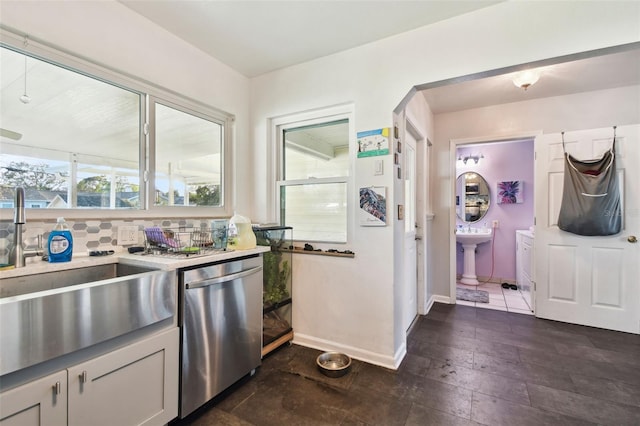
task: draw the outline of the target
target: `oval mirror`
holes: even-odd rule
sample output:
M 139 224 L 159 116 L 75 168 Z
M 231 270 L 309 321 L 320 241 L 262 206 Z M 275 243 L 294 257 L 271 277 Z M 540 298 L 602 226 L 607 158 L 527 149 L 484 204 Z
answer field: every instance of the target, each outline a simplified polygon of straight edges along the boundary
M 479 222 L 486 214 L 490 205 L 490 194 L 489 187 L 485 179 L 477 173 L 473 172 L 467 172 L 458 176 L 456 184 L 456 207 L 457 215 L 462 221 L 470 223 Z

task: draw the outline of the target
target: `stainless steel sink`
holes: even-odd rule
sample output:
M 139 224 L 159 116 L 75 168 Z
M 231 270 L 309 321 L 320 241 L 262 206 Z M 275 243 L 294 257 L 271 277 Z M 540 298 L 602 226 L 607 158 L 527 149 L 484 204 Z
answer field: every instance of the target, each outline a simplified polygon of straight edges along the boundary
M 97 344 L 173 317 L 176 310 L 176 271 L 161 271 L 119 264 L 110 264 L 1 279 L 0 284 L 0 376 Z
M 151 269 L 115 263 L 113 264 L 101 265 L 51 272 L 7 278 L 3 278 L 0 282 L 0 299 L 8 297 L 16 296 L 71 286 L 121 277 L 154 271 Z

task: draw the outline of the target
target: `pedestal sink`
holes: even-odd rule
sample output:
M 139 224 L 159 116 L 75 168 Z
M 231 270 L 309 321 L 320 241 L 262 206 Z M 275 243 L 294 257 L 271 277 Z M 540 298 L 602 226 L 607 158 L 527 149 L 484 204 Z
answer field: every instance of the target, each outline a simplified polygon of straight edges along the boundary
M 475 261 L 475 251 L 478 244 L 484 243 L 490 241 L 492 237 L 492 230 L 484 228 L 480 229 L 476 228 L 468 228 L 466 229 L 458 229 L 456 232 L 456 241 L 462 244 L 464 255 L 464 265 L 462 278 L 459 282 L 469 285 L 479 285 L 480 283 L 477 279 Z

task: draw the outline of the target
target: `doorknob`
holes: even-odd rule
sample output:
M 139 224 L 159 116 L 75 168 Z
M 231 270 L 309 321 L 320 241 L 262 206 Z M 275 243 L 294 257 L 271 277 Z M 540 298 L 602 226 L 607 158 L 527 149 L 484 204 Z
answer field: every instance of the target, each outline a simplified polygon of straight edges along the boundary
M 630 243 L 636 243 L 637 241 L 637 240 L 636 236 L 632 235 L 628 237 L 627 240 Z

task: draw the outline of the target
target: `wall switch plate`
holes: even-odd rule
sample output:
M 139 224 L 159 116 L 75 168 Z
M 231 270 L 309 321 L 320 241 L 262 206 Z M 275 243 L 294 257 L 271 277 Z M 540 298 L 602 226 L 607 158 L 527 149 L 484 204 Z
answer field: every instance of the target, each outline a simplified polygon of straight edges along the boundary
M 133 245 L 138 244 L 138 226 L 118 226 L 117 243 L 119 245 Z
M 497 220 L 493 220 L 492 223 L 492 228 L 497 229 L 495 228 L 499 228 L 499 221 Z
M 383 160 L 375 160 L 374 167 L 374 175 L 383 175 Z

